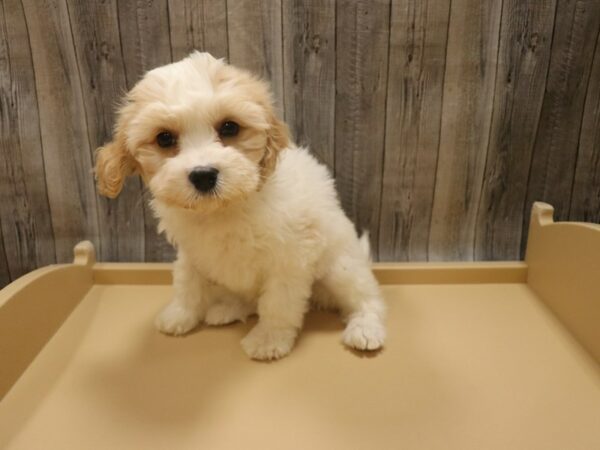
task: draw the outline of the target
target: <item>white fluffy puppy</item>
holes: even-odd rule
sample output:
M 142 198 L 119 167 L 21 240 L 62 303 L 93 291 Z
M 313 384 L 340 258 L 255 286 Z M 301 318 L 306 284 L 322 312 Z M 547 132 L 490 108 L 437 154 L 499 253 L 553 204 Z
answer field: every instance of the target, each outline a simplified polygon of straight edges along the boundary
M 249 357 L 257 359 L 276 359 L 290 352 L 300 329 L 312 295 L 313 301 L 339 310 L 347 323 L 342 340 L 347 346 L 362 350 L 379 349 L 384 341 L 384 305 L 378 285 L 371 271 L 367 238 L 359 239 L 352 224 L 341 209 L 331 176 L 306 150 L 295 146 L 289 140 L 286 126 L 275 117 L 269 88 L 264 82 L 205 53 L 196 52 L 184 60 L 152 70 L 129 92 L 120 111 L 113 141 L 97 151 L 96 172 L 99 191 L 109 197 L 117 196 L 127 175 L 140 174 L 153 196 L 151 204 L 160 221 L 159 230 L 164 231 L 178 252 L 174 270 L 174 299 L 157 317 L 156 325 L 164 333 L 180 335 L 190 331 L 202 321 L 209 325 L 228 324 L 258 312 L 259 322 L 241 342 Z

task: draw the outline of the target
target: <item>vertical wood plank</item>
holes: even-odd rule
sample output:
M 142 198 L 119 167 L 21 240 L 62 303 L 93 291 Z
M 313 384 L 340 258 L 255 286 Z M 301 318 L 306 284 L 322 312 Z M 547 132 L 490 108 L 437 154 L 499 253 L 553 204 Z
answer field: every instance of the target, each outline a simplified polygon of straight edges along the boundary
M 24 0 L 23 4 L 30 40 L 38 98 L 41 135 L 45 167 L 45 174 L 55 240 L 57 262 L 71 261 L 73 247 L 79 240 L 90 239 L 101 250 L 98 226 L 97 201 L 93 176 L 89 173 L 92 166 L 92 153 L 87 136 L 87 125 L 82 96 L 82 87 L 70 27 L 66 3 L 62 0 L 48 0 L 41 2 L 30 0 Z
M 519 259 L 524 205 L 527 192 L 527 182 L 536 132 L 545 90 L 556 4 L 555 0 L 504 0 L 501 22 L 501 33 L 491 130 L 482 193 L 478 212 L 475 245 L 475 260 Z
M 556 20 L 546 92 L 543 103 L 533 154 L 528 185 L 527 199 L 524 209 L 524 218 L 522 246 L 524 250 L 529 220 L 529 211 L 533 202 L 538 200 L 547 202 L 554 205 L 556 220 L 567 220 L 569 215 L 571 194 L 575 172 L 576 160 L 586 93 L 592 65 L 593 54 L 600 25 L 600 3 L 596 0 L 559 0 L 557 6 Z
M 588 85 L 579 143 L 579 148 L 569 220 L 582 221 L 600 223 L 600 33 L 597 39 L 591 74 Z
M 119 37 L 117 9 L 115 1 L 99 2 L 81 2 L 73 0 L 67 0 L 72 31 L 81 79 L 83 99 L 87 120 L 87 131 L 91 148 L 95 149 L 111 139 L 113 125 L 115 118 L 114 109 L 122 94 L 127 90 L 124 66 Z M 122 191 L 117 199 L 107 199 L 103 197 L 98 198 L 99 229 L 102 241 L 102 247 L 98 257 L 105 261 L 142 261 L 144 257 L 144 217 L 141 196 L 140 180 L 130 179 L 126 183 Z
M 385 0 L 359 1 L 342 0 L 337 3 L 336 20 L 336 71 L 335 126 L 335 176 L 343 207 L 347 213 L 354 221 L 359 230 L 370 230 L 373 255 L 378 258 L 378 242 L 384 144 L 390 13 L 390 2 Z
M 12 278 L 10 276 L 8 264 L 4 244 L 2 235 L 0 232 L 0 289 L 2 288 L 10 282 Z M 2 221 L 0 219 L 0 226 Z
M 380 259 L 393 261 L 416 260 L 426 260 L 441 125 L 442 97 L 450 7 L 450 0 L 404 0 L 392 2 L 390 37 L 390 55 L 387 100 L 385 151 L 379 245 Z
M 296 141 L 300 145 L 309 146 L 312 153 L 332 170 L 334 166 L 335 94 L 335 0 L 316 0 L 308 2 L 297 0 L 283 2 L 283 41 L 284 63 L 285 118 Z
M 170 41 L 169 10 L 167 0 L 151 0 L 139 1 L 117 1 L 122 52 L 126 75 L 127 88 L 131 89 L 145 72 L 156 67 L 170 63 L 172 59 Z M 157 234 L 157 222 L 147 202 L 150 196 L 145 188 L 143 198 L 145 228 L 144 233 L 144 257 L 146 261 L 161 261 L 173 259 L 175 252 L 164 236 Z
M 0 215 L 3 219 L 0 228 L 2 249 L 0 249 L 0 285 L 18 277 L 38 267 L 53 263 L 56 259 L 53 233 L 50 217 L 50 209 L 44 174 L 45 170 L 43 160 L 38 109 L 32 58 L 23 9 L 19 1 L 10 0 L 2 2 L 0 13 Z
M 169 26 L 169 10 L 167 0 L 138 0 L 134 1 L 117 1 L 122 51 L 127 77 L 128 88 L 132 87 L 142 76 L 148 70 L 172 62 Z
M 171 43 L 173 60 L 176 61 L 185 57 L 194 50 L 209 52 L 216 58 L 228 58 L 227 25 L 227 5 L 226 0 L 169 0 L 168 4 L 169 8 Z
M 246 0 L 228 0 L 227 5 L 229 52 L 229 59 L 232 64 L 246 69 L 270 81 L 275 99 L 275 104 L 281 116 L 283 112 L 284 97 L 283 81 L 281 0 L 264 1 Z
M 477 209 L 480 196 L 491 121 L 502 1 L 454 0 L 451 7 L 444 85 L 441 135 L 429 243 L 429 259 L 434 260 L 472 260 Z

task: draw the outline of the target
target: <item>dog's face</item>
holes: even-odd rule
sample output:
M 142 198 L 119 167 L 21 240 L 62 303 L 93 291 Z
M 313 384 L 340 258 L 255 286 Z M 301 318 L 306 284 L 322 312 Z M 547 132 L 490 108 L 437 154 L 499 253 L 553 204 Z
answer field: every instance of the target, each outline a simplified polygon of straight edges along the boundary
M 275 167 L 278 152 L 288 145 L 287 127 L 274 116 L 270 92 L 264 82 L 205 53 L 196 53 L 184 60 L 150 71 L 128 94 L 120 111 L 113 141 L 98 150 L 95 170 L 100 193 L 113 198 L 119 194 L 126 176 L 139 173 L 155 198 L 170 205 L 193 210 L 210 210 L 257 191 Z

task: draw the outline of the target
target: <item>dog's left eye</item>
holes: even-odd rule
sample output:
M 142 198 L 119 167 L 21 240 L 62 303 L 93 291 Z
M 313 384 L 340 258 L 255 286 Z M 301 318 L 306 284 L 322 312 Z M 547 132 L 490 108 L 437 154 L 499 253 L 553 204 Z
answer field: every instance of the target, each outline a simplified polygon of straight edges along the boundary
M 171 147 L 176 144 L 176 139 L 174 135 L 170 132 L 166 131 L 159 133 L 156 137 L 157 144 L 162 148 L 167 148 Z
M 238 123 L 231 121 L 224 121 L 219 128 L 218 132 L 220 137 L 231 137 L 236 136 L 239 132 L 240 127 Z

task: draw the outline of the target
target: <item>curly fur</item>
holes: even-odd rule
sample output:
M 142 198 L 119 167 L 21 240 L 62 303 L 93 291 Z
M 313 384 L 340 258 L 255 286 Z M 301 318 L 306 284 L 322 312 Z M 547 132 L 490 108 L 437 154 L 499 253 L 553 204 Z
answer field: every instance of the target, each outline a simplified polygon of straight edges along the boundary
M 355 349 L 374 350 L 383 346 L 385 334 L 383 323 L 385 308 L 379 288 L 371 272 L 367 236 L 359 239 L 352 224 L 340 207 L 331 174 L 305 150 L 290 143 L 287 127 L 274 115 L 270 91 L 264 82 L 205 53 L 194 53 L 185 60 L 150 71 L 128 95 L 119 115 L 114 141 L 98 150 L 96 173 L 100 192 L 110 197 L 117 196 L 126 176 L 139 172 L 153 194 L 151 204 L 159 220 L 159 227 L 176 247 L 178 254 L 174 269 L 174 298 L 157 317 L 156 326 L 167 334 L 184 334 L 203 321 L 212 326 L 245 319 L 249 314 L 258 313 L 258 324 L 241 342 L 249 357 L 260 359 L 276 359 L 290 352 L 300 329 L 311 298 L 321 306 L 337 308 L 347 323 L 342 339 L 345 344 Z M 214 192 L 201 194 L 189 183 L 188 174 L 195 166 L 218 167 L 219 177 Z M 225 120 L 234 120 L 241 125 L 239 136 L 221 139 L 215 130 Z M 156 135 L 166 129 L 177 136 L 176 147 L 165 149 L 156 144 Z

